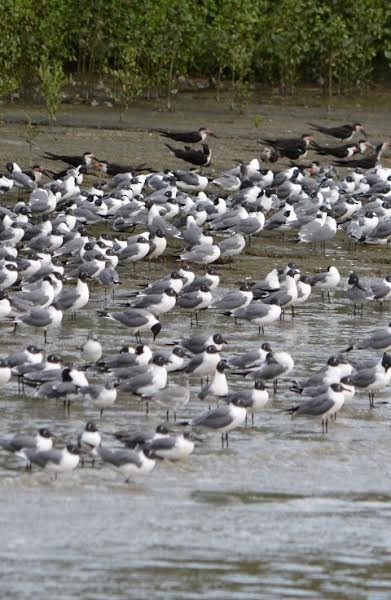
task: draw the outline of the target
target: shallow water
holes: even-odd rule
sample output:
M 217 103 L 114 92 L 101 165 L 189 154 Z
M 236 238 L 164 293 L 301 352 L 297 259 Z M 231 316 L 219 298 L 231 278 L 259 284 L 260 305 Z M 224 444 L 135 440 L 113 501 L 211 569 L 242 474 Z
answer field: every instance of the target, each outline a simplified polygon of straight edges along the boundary
M 298 311 L 295 319 L 287 318 L 268 327 L 260 338 L 255 327 L 206 311 L 193 331 L 222 331 L 230 343 L 221 355 L 227 356 L 251 349 L 267 339 L 274 349 L 290 351 L 296 363 L 293 373 L 279 383 L 277 395 L 255 419 L 255 425 L 231 433 L 229 449 L 221 449 L 220 434 L 202 434 L 203 441 L 186 463 L 160 463 L 149 476 L 125 485 L 122 477 L 107 466 L 86 467 L 52 481 L 47 473 L 26 474 L 18 460 L 0 453 L 0 502 L 1 560 L 0 589 L 2 598 L 92 598 L 96 599 L 149 598 L 194 599 L 204 595 L 208 598 L 331 598 L 389 598 L 391 589 L 389 520 L 391 515 L 390 406 L 383 404 L 370 412 L 366 394 L 359 392 L 330 425 L 328 435 L 322 435 L 319 420 L 292 419 L 281 411 L 298 400 L 288 388 L 289 381 L 306 376 L 333 355 L 389 319 L 389 309 L 380 312 L 376 306 L 368 306 L 362 318 L 356 317 L 339 292 L 330 304 L 323 304 L 317 291 Z M 340 236 L 324 256 L 273 235 L 261 236 L 233 266 L 221 266 L 222 280 L 217 296 L 237 285 L 243 277 L 262 278 L 272 266 L 296 259 L 306 274 L 335 263 L 345 277 L 353 267 L 369 276 L 387 271 L 388 252 L 377 248 L 350 250 Z M 99 420 L 98 411 L 86 403 L 73 402 L 69 416 L 58 403 L 36 399 L 30 391 L 20 393 L 14 381 L 0 390 L 0 436 L 19 431 L 32 431 L 46 423 L 55 430 L 57 446 L 74 439 L 89 418 Z M 97 332 L 106 355 L 133 339 L 122 326 L 96 316 L 104 301 L 102 290 L 94 288 L 90 305 L 79 314 L 75 324 L 66 316 L 58 335 L 50 334 L 46 352 L 59 352 L 69 361 L 79 360 L 78 348 L 89 330 Z M 165 410 L 153 407 L 147 416 L 137 399 L 122 395 L 98 424 L 107 445 L 113 444 L 110 433 L 118 429 L 152 429 L 165 418 Z M 42 335 L 21 327 L 14 336 L 10 324 L 1 323 L 1 356 L 32 343 L 42 344 Z M 163 329 L 155 348 L 161 348 L 191 331 L 188 316 L 176 311 L 162 318 Z M 153 265 L 150 274 L 144 264 L 127 274 L 119 295 L 145 280 L 153 279 L 173 269 L 172 259 L 163 265 Z M 200 412 L 205 406 L 196 397 L 200 383 L 193 378 L 191 403 L 177 415 L 180 421 Z M 232 391 L 250 383 L 227 372 Z M 377 400 L 390 400 L 388 391 L 378 395 Z M 116 145 L 114 153 L 121 154 L 121 145 Z M 367 356 L 361 350 L 353 356 Z

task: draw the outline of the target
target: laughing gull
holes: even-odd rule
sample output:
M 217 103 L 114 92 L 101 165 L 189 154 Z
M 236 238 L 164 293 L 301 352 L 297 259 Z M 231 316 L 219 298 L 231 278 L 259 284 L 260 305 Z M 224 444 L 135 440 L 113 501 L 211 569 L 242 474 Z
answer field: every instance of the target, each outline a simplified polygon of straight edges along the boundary
M 255 293 L 255 290 L 259 291 L 259 295 L 255 296 L 255 297 L 259 298 L 265 295 L 264 292 L 272 292 L 278 290 L 280 287 L 280 283 L 278 275 L 278 270 L 279 269 L 275 268 L 266 275 L 264 279 L 259 281 L 254 284 L 252 288 Z
M 281 351 L 277 352 L 269 352 L 266 356 L 265 361 L 258 370 L 247 370 L 238 372 L 238 374 L 255 377 L 253 379 L 273 380 L 275 393 L 277 389 L 277 382 L 278 378 L 291 372 L 294 367 L 294 361 L 290 354 L 286 352 Z
M 23 364 L 28 363 L 42 363 L 44 356 L 43 350 L 32 344 L 29 344 L 26 349 L 19 351 L 7 356 L 5 360 L 7 364 L 10 368 Z
M 94 422 L 88 421 L 84 429 L 78 436 L 77 441 L 77 445 L 79 449 L 81 456 L 81 465 L 84 466 L 84 455 L 92 455 L 92 467 L 94 464 L 94 458 L 97 454 L 97 449 L 101 446 L 102 442 L 101 436 Z
M 76 445 L 69 444 L 61 450 L 57 449 L 53 449 L 43 451 L 25 450 L 26 456 L 30 463 L 38 466 L 43 469 L 54 473 L 56 479 L 59 472 L 60 473 L 71 472 L 78 466 L 80 459 L 80 450 Z
M 63 361 L 58 355 L 54 354 L 49 354 L 47 358 L 40 363 L 27 363 L 13 367 L 12 374 L 28 379 L 30 376 L 32 381 L 34 381 L 37 374 L 41 375 L 49 371 L 55 370 L 56 371 L 62 368 Z
M 327 292 L 328 300 L 330 304 L 330 291 L 335 290 L 339 283 L 340 279 L 340 275 L 338 270 L 335 266 L 331 265 L 327 269 L 326 271 L 314 275 L 309 278 L 309 280 L 312 286 L 321 290 L 322 294 L 322 300 L 324 297 L 324 293 Z
M 264 334 L 264 326 L 272 323 L 280 318 L 282 310 L 276 299 L 271 299 L 269 303 L 265 304 L 260 302 L 251 302 L 246 308 L 242 308 L 227 312 L 227 316 L 233 316 L 235 320 L 238 319 L 243 319 L 255 324 L 258 325 L 258 331 L 259 335 Z
M 205 428 L 221 432 L 222 448 L 225 444 L 228 448 L 228 433 L 234 429 L 243 425 L 245 421 L 247 413 L 246 408 L 242 404 L 241 398 L 232 400 L 229 404 L 222 405 L 204 412 L 200 415 L 182 423 L 183 425 L 187 426 Z
M 118 431 L 113 434 L 115 438 L 125 445 L 128 448 L 133 449 L 138 446 L 142 446 L 157 438 L 165 437 L 169 435 L 172 431 L 168 429 L 165 424 L 159 424 L 156 428 L 154 432 L 137 432 L 131 433 L 122 431 Z
M 92 384 L 88 386 L 81 387 L 80 391 L 86 399 L 93 403 L 94 406 L 100 410 L 100 418 L 102 418 L 104 410 L 113 406 L 117 398 L 117 391 L 114 382 L 109 380 L 104 383 L 106 384 Z
M 213 266 L 207 267 L 205 275 L 195 277 L 195 279 L 190 283 L 184 286 L 184 293 L 192 292 L 196 291 L 200 289 L 202 285 L 206 285 L 211 291 L 215 290 L 219 286 L 220 278 L 219 274 Z
M 147 310 L 141 309 L 130 308 L 121 312 L 98 311 L 99 315 L 117 322 L 125 326 L 134 332 L 138 341 L 141 345 L 140 331 L 149 330 L 153 333 L 153 339 L 154 341 L 161 331 L 161 324 L 157 318 Z
M 245 239 L 241 233 L 236 233 L 236 234 L 224 239 L 219 243 L 220 255 L 221 258 L 231 258 L 238 255 L 242 253 L 242 252 L 245 247 L 246 243 Z
M 348 283 L 351 287 L 345 291 L 345 296 L 349 301 L 353 303 L 354 308 L 353 313 L 355 317 L 357 311 L 357 307 L 360 307 L 360 313 L 362 317 L 364 302 L 368 300 L 373 300 L 374 295 L 372 289 L 368 286 L 362 283 L 356 273 L 352 272 L 349 276 Z
M 178 435 L 173 436 L 171 435 L 154 439 L 144 446 L 144 450 L 147 449 L 152 451 L 157 457 L 173 461 L 183 460 L 193 453 L 195 445 L 194 440 L 200 441 L 199 438 L 195 438 L 192 432 L 188 431 Z
M 221 359 L 216 346 L 211 344 L 207 346 L 203 352 L 194 356 L 183 371 L 189 375 L 196 375 L 202 378 L 211 376 L 215 373 L 217 366 Z
M 65 311 L 68 310 L 72 310 L 75 317 L 77 311 L 86 306 L 89 300 L 90 292 L 87 282 L 89 278 L 82 273 L 77 280 L 76 287 L 72 290 L 63 290 L 56 300 L 56 302 L 61 310 Z
M 39 386 L 35 394 L 35 397 L 59 400 L 57 399 L 63 400 L 64 408 L 67 408 L 69 413 L 71 402 L 80 397 L 79 389 L 81 386 L 75 383 L 72 376 L 72 370 L 69 368 L 63 368 L 60 381 L 49 381 Z M 83 385 L 88 385 L 86 378 Z
M 300 393 L 305 392 L 307 388 L 312 388 L 321 385 L 329 385 L 340 382 L 342 377 L 350 375 L 353 369 L 347 359 L 342 356 L 331 356 L 327 361 L 326 366 L 322 367 L 308 378 L 298 381 L 294 381 L 291 390 Z
M 15 326 L 20 323 L 36 328 L 42 328 L 44 332 L 44 342 L 47 343 L 47 330 L 50 328 L 55 328 L 60 326 L 63 317 L 63 313 L 58 304 L 55 302 L 48 307 L 44 309 L 37 308 L 32 310 L 30 313 L 14 318 Z
M 81 344 L 80 350 L 80 354 L 83 361 L 87 363 L 96 363 L 102 356 L 103 351 L 100 342 L 99 342 L 96 334 L 89 334 L 86 341 Z
M 139 345 L 134 349 L 128 345 L 124 345 L 121 349 L 119 353 L 104 358 L 97 363 L 98 368 L 105 371 L 131 367 L 135 365 L 147 365 L 150 361 L 152 357 L 152 352 L 148 345 Z
M 51 450 L 53 443 L 53 433 L 46 427 L 44 428 L 40 428 L 35 436 L 17 434 L 13 437 L 9 439 L 0 439 L 0 447 L 5 450 L 12 453 L 21 458 L 27 460 L 26 468 L 30 468 L 30 462 L 27 458 L 25 450 L 42 451 Z
M 300 271 L 296 269 L 290 269 L 285 275 L 285 279 L 281 285 L 280 289 L 270 293 L 261 298 L 264 304 L 276 304 L 281 307 L 281 315 L 283 315 L 286 307 L 293 306 L 298 297 L 298 292 L 296 280 L 300 275 Z M 292 316 L 294 316 L 294 312 L 292 310 Z
M 12 263 L 7 263 L 2 267 L 0 269 L 0 292 L 14 285 L 18 278 L 18 271 L 17 267 Z
M 220 247 L 216 244 L 197 244 L 189 250 L 185 250 L 180 256 L 180 260 L 182 260 L 201 265 L 206 265 L 216 261 L 220 256 Z
M 354 349 L 372 349 L 376 350 L 387 351 L 391 349 L 391 321 L 387 326 L 373 331 L 373 333 L 359 342 L 356 343 L 348 347 L 345 351 L 348 352 Z
M 135 299 L 131 304 L 132 307 L 138 309 L 143 309 L 147 310 L 155 316 L 157 317 L 161 314 L 171 311 L 175 306 L 177 299 L 177 294 L 175 290 L 169 287 L 164 289 L 162 293 L 150 294 Z
M 206 347 L 210 345 L 214 345 L 219 352 L 223 349 L 223 345 L 228 343 L 221 334 L 217 333 L 212 335 L 204 334 L 196 334 L 188 338 L 185 338 L 179 342 L 175 342 L 175 344 L 180 344 L 184 348 L 193 354 L 200 354 L 205 351 Z
M 200 400 L 209 400 L 212 398 L 216 398 L 228 395 L 228 385 L 225 373 L 225 369 L 229 368 L 228 362 L 224 359 L 219 361 L 217 365 L 215 373 L 212 381 L 203 386 L 198 396 Z
M 327 392 L 315 398 L 310 399 L 297 406 L 294 406 L 284 411 L 289 413 L 294 416 L 306 416 L 310 417 L 315 416 L 321 417 L 322 429 L 322 433 L 327 433 L 328 429 L 328 418 L 337 413 L 343 406 L 345 399 L 343 391 L 344 391 L 344 386 L 339 383 L 333 383 Z
M 177 345 L 172 350 L 166 351 L 160 351 L 159 354 L 163 355 L 167 360 L 167 367 L 166 365 L 167 372 L 172 372 L 181 371 L 185 364 L 185 359 L 189 357 L 189 356 L 181 346 Z
M 152 283 L 142 289 L 137 295 L 137 297 L 160 294 L 169 288 L 173 290 L 178 294 L 182 290 L 184 283 L 185 277 L 178 271 L 173 271 L 168 275 L 159 280 Z
M 229 359 L 229 365 L 237 369 L 243 369 L 258 368 L 266 359 L 267 354 L 273 351 L 269 343 L 265 342 L 256 350 L 252 350 L 248 352 L 240 354 Z
M 212 294 L 210 290 L 206 285 L 202 285 L 198 291 L 190 292 L 188 293 L 184 292 L 179 295 L 177 301 L 177 305 L 184 310 L 190 311 L 191 321 L 192 323 L 192 316 L 194 311 L 197 324 L 198 322 L 198 311 L 203 310 L 209 307 L 212 301 Z
M 376 283 L 371 284 L 371 288 L 373 293 L 373 299 L 378 301 L 380 303 L 381 311 L 383 308 L 383 302 L 391 298 L 391 276 L 386 276 L 383 280 L 375 282 Z
M 254 388 L 250 390 L 242 390 L 228 394 L 222 399 L 227 403 L 240 399 L 241 403 L 248 411 L 251 411 L 252 419 L 252 424 L 254 424 L 254 413 L 263 409 L 269 400 L 269 396 L 265 383 L 260 379 L 255 379 L 254 384 Z
M 159 354 L 155 354 L 147 370 L 144 372 L 134 376 L 121 382 L 118 389 L 122 392 L 129 392 L 132 394 L 144 396 L 149 396 L 166 387 L 167 381 L 167 371 L 165 367 L 167 363 L 167 359 L 163 356 Z
M 129 450 L 112 450 L 101 446 L 96 451 L 104 463 L 110 464 L 119 470 L 125 476 L 127 484 L 133 475 L 144 475 L 150 473 L 156 465 L 156 454 L 147 447 L 137 451 Z
M 370 408 L 374 408 L 374 397 L 375 391 L 381 391 L 391 382 L 391 354 L 384 353 L 381 360 L 374 367 L 363 369 L 351 375 L 352 386 L 364 389 L 368 391 Z
M 219 300 L 212 304 L 211 308 L 215 308 L 221 310 L 235 310 L 240 308 L 244 308 L 249 305 L 253 298 L 253 294 L 251 290 L 252 284 L 249 282 L 244 282 L 240 287 L 238 291 L 229 292 Z
M 143 396 L 142 399 L 149 403 L 151 402 L 156 403 L 166 408 L 166 419 L 169 420 L 169 415 L 170 409 L 173 413 L 174 421 L 176 421 L 176 412 L 179 408 L 183 408 L 188 403 L 190 396 L 190 391 L 188 377 L 186 374 L 182 374 L 179 378 L 177 383 L 170 383 L 164 388 L 149 396 Z

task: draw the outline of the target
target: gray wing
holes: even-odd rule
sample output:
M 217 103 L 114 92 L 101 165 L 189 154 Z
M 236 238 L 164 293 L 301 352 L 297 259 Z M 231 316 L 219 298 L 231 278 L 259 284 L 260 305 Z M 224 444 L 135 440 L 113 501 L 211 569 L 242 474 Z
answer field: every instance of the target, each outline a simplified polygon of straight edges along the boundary
M 142 464 L 138 454 L 139 453 L 128 450 L 122 450 L 114 451 L 107 449 L 103 447 L 99 447 L 97 451 L 99 455 L 104 462 L 108 462 L 112 464 L 117 467 L 127 464 L 131 463 L 138 467 Z
M 168 450 L 172 449 L 175 445 L 176 441 L 175 437 L 165 436 L 167 437 L 157 438 L 148 443 L 147 446 L 148 448 L 153 450 L 154 451 L 164 450 Z
M 231 292 L 215 303 L 214 302 L 213 308 L 216 308 L 228 310 L 234 309 L 240 307 L 244 303 L 246 298 L 239 290 L 235 292 Z
M 217 429 L 224 427 L 230 424 L 232 420 L 229 411 L 226 406 L 222 406 L 207 412 L 203 413 L 198 417 L 196 417 L 190 421 L 190 424 L 196 426 L 204 426 L 212 428 Z
M 85 386 L 82 387 L 78 390 L 84 395 L 89 395 L 92 399 L 96 399 L 104 388 L 104 386 L 99 384 L 91 384 L 93 385 Z
M 30 436 L 25 436 L 19 435 L 9 440 L 5 439 L 0 439 L 0 446 L 5 450 L 11 452 L 15 452 L 23 448 L 36 448 L 36 441 L 34 437 Z
M 327 396 L 323 398 L 315 398 L 311 400 L 305 402 L 300 405 L 295 414 L 300 415 L 309 415 L 316 416 L 321 415 L 328 411 L 335 403 Z
M 326 281 L 328 273 L 324 272 L 318 274 L 316 274 L 310 277 L 309 279 L 312 284 L 314 284 L 324 282 Z
M 186 294 L 182 296 L 179 296 L 178 301 L 178 305 L 183 308 L 195 308 L 200 302 L 200 298 L 198 292 L 197 292 Z
M 366 387 L 375 382 L 376 377 L 374 369 L 364 369 L 353 375 L 352 376 L 352 384 L 358 387 Z
M 284 368 L 277 362 L 273 363 L 274 362 L 263 365 L 259 370 L 252 372 L 252 375 L 257 379 L 275 379 L 284 372 Z
M 150 294 L 148 295 L 139 299 L 133 304 L 135 308 L 139 308 L 143 309 L 144 308 L 148 309 L 151 305 L 155 305 L 161 301 L 161 296 L 157 294 Z
M 257 365 L 257 364 L 261 365 L 261 360 L 258 351 L 251 351 L 241 355 L 237 356 L 230 359 L 229 360 L 230 365 L 240 368 L 244 368 Z
M 202 363 L 203 359 L 202 352 L 200 355 L 193 357 L 185 369 L 185 372 L 190 373 L 195 369 Z
M 62 310 L 65 310 L 71 308 L 75 302 L 80 296 L 79 292 L 69 290 L 69 291 L 62 292 L 59 297 L 56 301 L 59 305 Z
M 134 310 L 125 311 L 121 313 L 115 312 L 117 313 L 109 313 L 113 318 L 123 324 L 130 327 L 138 327 L 146 324 L 147 320 L 147 316 L 143 311 L 136 309 L 132 309 Z
M 51 320 L 48 313 L 45 309 L 31 311 L 30 315 L 21 315 L 20 320 L 26 324 L 38 327 L 42 327 L 46 326 L 51 323 Z
M 42 468 L 43 468 L 49 463 L 56 463 L 56 464 L 60 463 L 62 456 L 61 450 L 55 449 L 45 451 L 37 452 L 28 450 L 24 453 L 30 462 L 35 464 Z
M 390 345 L 391 345 L 391 335 L 389 332 L 378 330 L 380 331 L 376 332 L 368 338 L 357 345 L 357 349 L 373 348 L 371 349 L 383 349 Z
M 254 302 L 249 304 L 246 308 L 238 310 L 234 314 L 235 317 L 248 319 L 261 318 L 267 316 L 270 310 L 269 306 L 263 303 L 258 302 Z
M 274 302 L 278 302 L 276 303 L 281 306 L 285 304 L 291 300 L 292 296 L 285 291 L 283 290 L 279 290 L 277 291 L 272 293 L 266 297 L 261 299 L 264 304 L 270 304 Z
M 153 379 L 153 374 L 149 371 L 138 375 L 134 377 L 130 380 L 124 382 L 119 385 L 119 390 L 127 392 L 136 392 L 141 388 L 145 386 L 150 385 Z

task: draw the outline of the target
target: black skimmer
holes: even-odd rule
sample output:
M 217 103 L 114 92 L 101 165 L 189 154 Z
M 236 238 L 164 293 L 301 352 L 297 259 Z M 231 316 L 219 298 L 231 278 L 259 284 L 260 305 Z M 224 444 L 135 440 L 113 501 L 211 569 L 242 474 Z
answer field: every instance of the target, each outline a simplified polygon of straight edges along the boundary
M 186 145 L 184 149 L 176 148 L 168 144 L 165 144 L 170 151 L 179 159 L 197 166 L 209 166 L 211 162 L 211 150 L 207 144 L 202 144 L 202 150 L 196 150 L 191 148 Z
M 211 129 L 202 127 L 196 131 L 184 132 L 180 132 L 170 131 L 162 129 L 158 129 L 157 131 L 160 135 L 164 137 L 169 138 L 177 142 L 180 142 L 188 144 L 193 144 L 197 143 L 202 142 L 209 136 L 213 137 L 217 137 L 212 131 Z
M 311 128 L 324 134 L 342 140 L 350 140 L 355 133 L 362 133 L 366 137 L 365 131 L 363 127 L 360 123 L 346 124 L 341 126 L 333 127 L 327 127 L 311 123 L 308 123 Z

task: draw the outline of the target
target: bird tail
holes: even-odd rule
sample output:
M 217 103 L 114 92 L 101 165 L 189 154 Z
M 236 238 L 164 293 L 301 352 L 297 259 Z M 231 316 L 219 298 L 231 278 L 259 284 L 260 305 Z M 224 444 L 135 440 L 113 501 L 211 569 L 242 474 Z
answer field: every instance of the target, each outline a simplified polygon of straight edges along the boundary
M 299 405 L 295 405 L 291 407 L 290 408 L 281 410 L 280 412 L 284 412 L 292 415 L 299 409 Z
M 291 387 L 290 385 L 289 390 L 295 392 L 293 393 L 301 394 L 303 391 L 303 387 L 302 387 L 295 381 L 293 381 Z
M 323 132 L 321 131 L 323 131 L 323 127 L 312 123 L 308 122 L 308 125 L 313 129 L 317 131 Z
M 354 348 L 354 346 L 352 345 L 350 346 L 341 352 L 346 353 L 352 351 Z
M 314 140 L 311 143 L 311 148 L 315 150 L 318 154 L 322 155 L 326 155 L 327 153 L 328 152 L 324 150 L 326 149 L 320 145 Z

